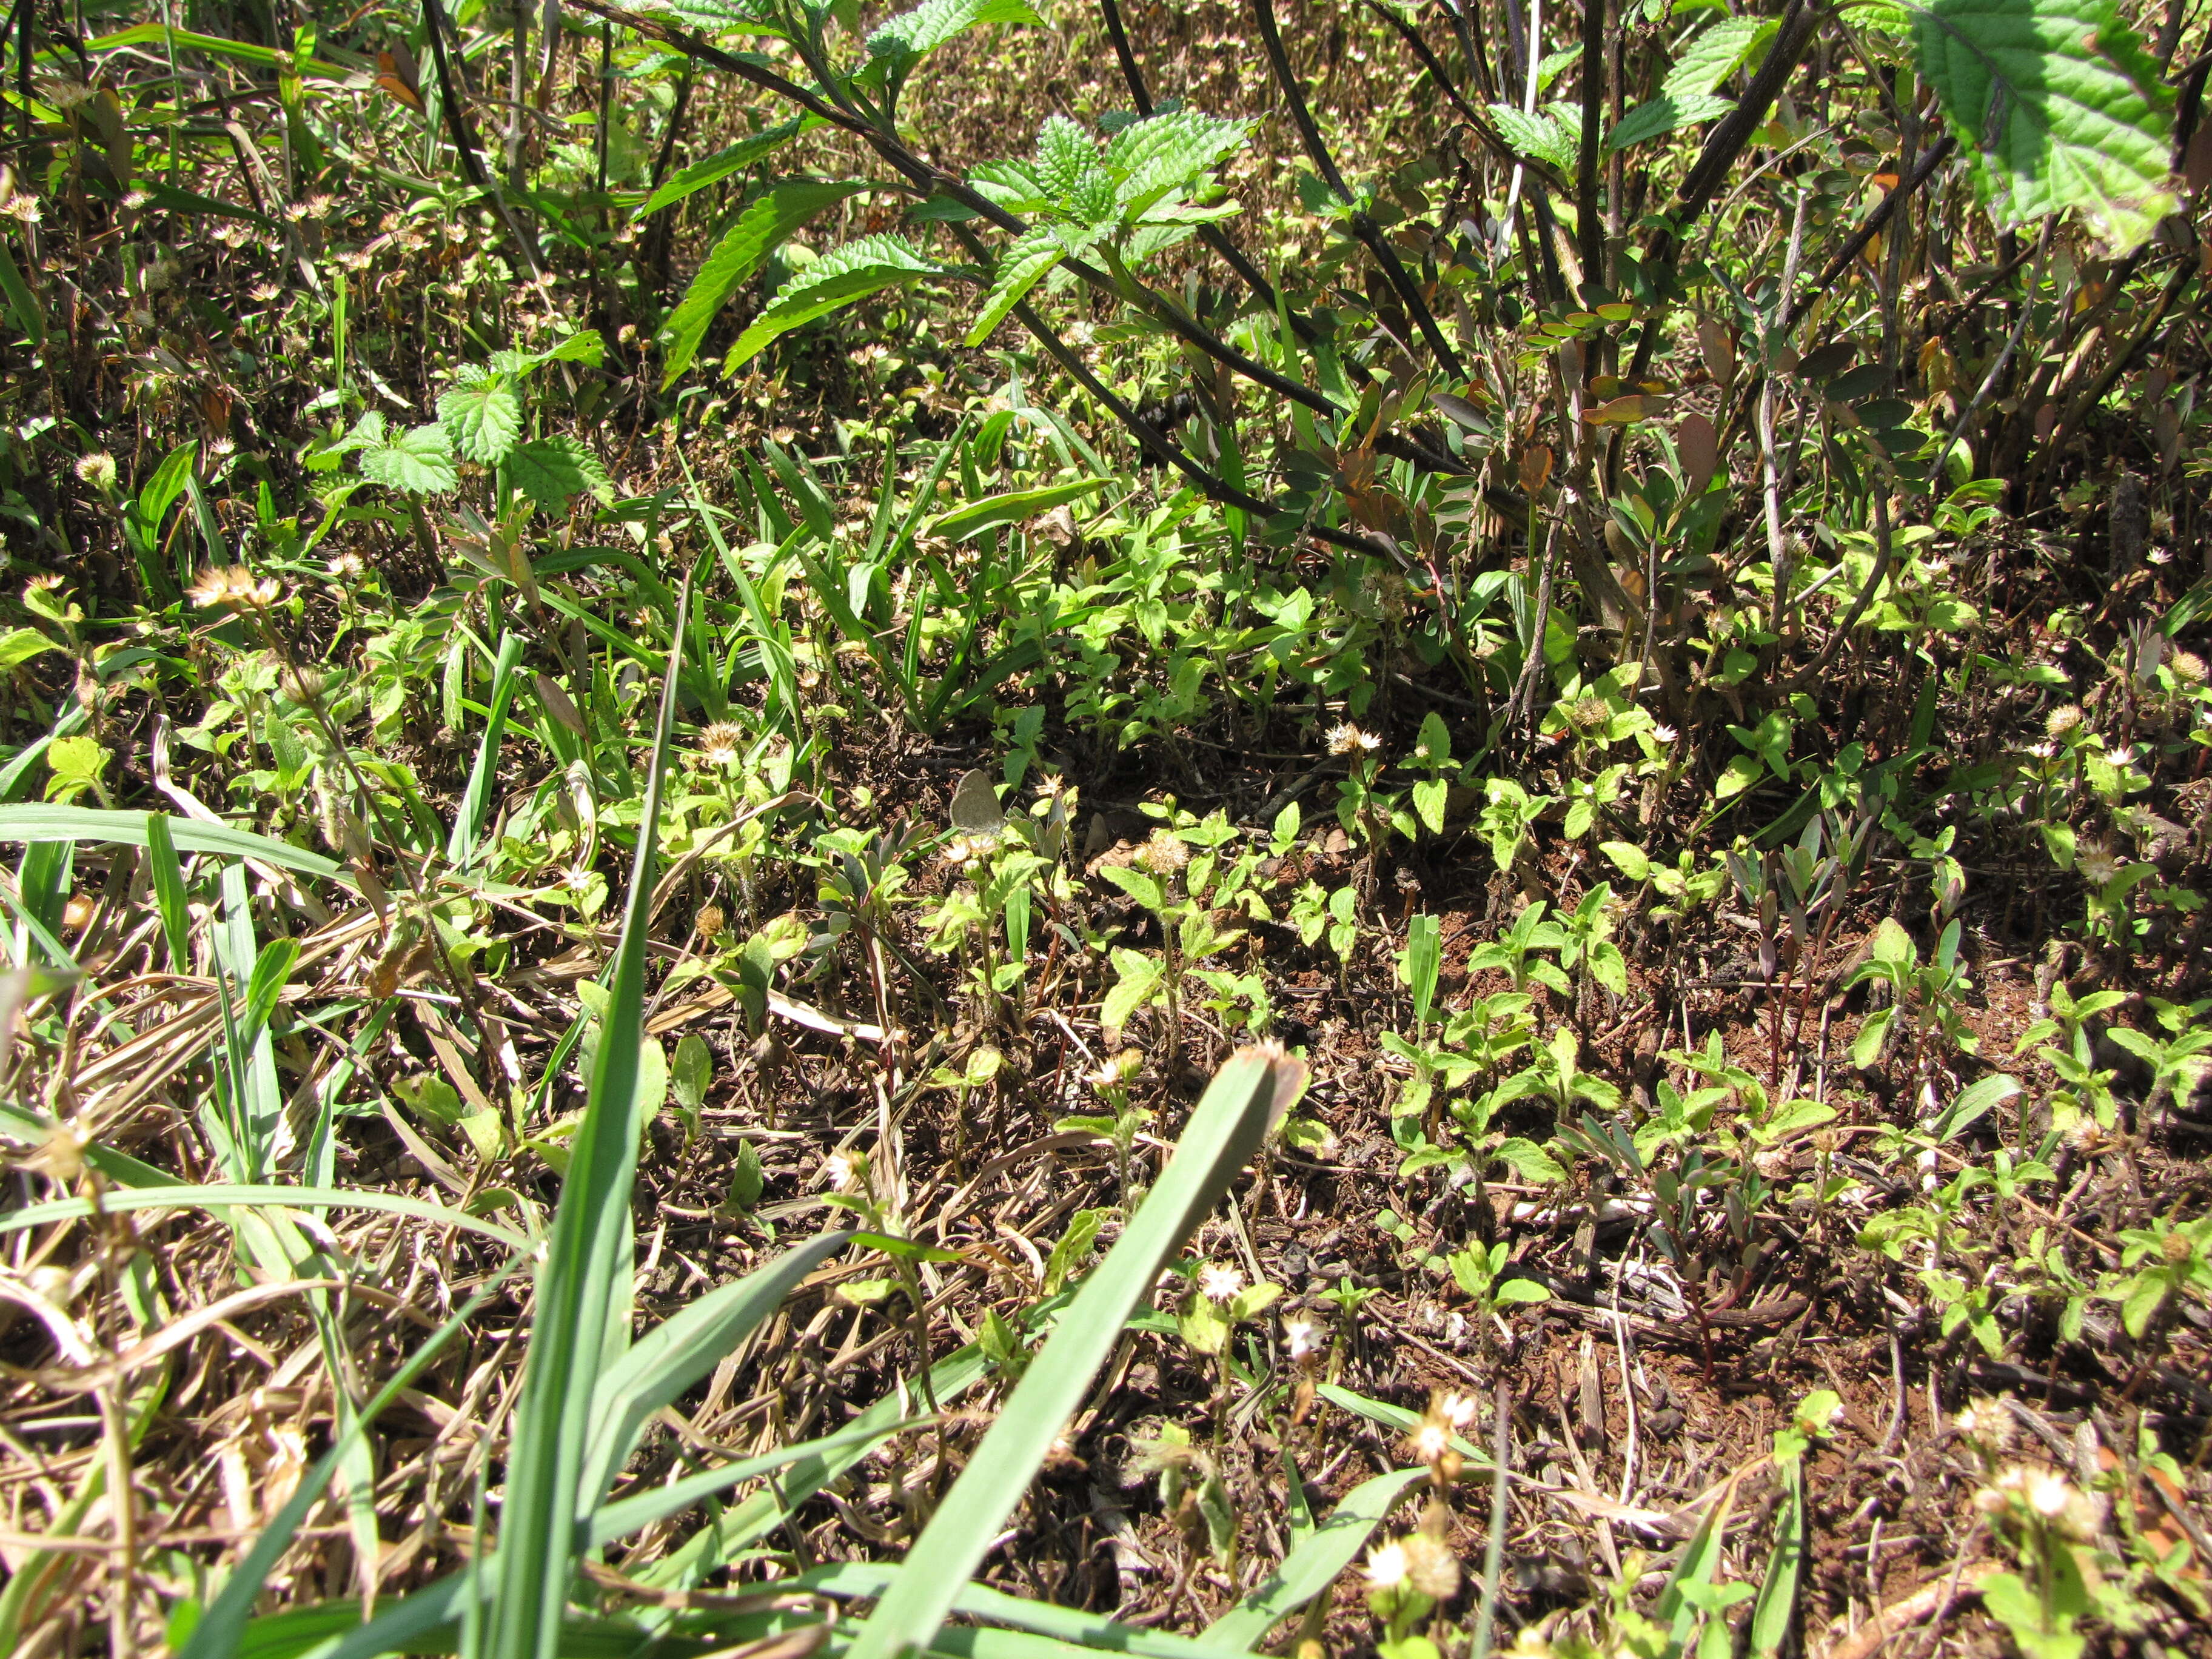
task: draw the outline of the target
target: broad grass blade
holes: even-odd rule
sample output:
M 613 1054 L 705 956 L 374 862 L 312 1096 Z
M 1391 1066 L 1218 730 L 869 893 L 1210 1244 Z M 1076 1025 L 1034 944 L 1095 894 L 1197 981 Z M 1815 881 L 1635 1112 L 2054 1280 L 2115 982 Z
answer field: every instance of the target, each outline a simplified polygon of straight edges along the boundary
M 447 861 L 464 869 L 472 861 L 495 781 L 510 705 L 518 683 L 518 671 L 525 642 L 520 631 L 511 629 L 501 640 L 495 666 L 485 726 L 473 768 L 453 826 L 447 850 Z
M 732 1347 L 777 1308 L 811 1269 L 853 1240 L 849 1231 L 825 1233 L 793 1248 L 767 1267 L 706 1295 L 659 1325 L 602 1373 L 591 1413 L 593 1428 L 579 1493 L 579 1516 L 594 1511 L 629 1457 L 647 1419 L 716 1365 Z
M 1212 1653 L 1239 1653 L 1256 1647 L 1277 1624 L 1324 1591 L 1349 1565 L 1405 1491 L 1428 1474 L 1425 1468 L 1414 1467 L 1373 1477 L 1349 1493 L 1322 1525 L 1292 1550 L 1273 1573 L 1206 1631 L 1201 1644 Z
M 1249 1047 L 1237 1053 L 1214 1079 L 1190 1120 L 1166 1171 L 1111 1252 L 1079 1291 L 908 1557 L 904 1571 L 862 1627 L 848 1659 L 893 1659 L 930 1644 L 1058 1435 L 1083 1401 L 1091 1381 L 1170 1258 L 1220 1197 L 1277 1119 L 1304 1090 L 1305 1067 L 1275 1050 Z
M 646 962 L 655 842 L 693 584 L 688 572 L 678 606 L 653 751 L 639 819 L 629 896 L 583 1118 L 577 1129 L 539 1279 L 523 1390 L 514 1419 L 489 1645 L 493 1659 L 554 1659 L 574 1559 L 576 1499 L 592 1428 L 592 1413 L 605 1352 L 610 1312 L 632 1272 L 629 1205 L 642 1127 L 639 1120 Z

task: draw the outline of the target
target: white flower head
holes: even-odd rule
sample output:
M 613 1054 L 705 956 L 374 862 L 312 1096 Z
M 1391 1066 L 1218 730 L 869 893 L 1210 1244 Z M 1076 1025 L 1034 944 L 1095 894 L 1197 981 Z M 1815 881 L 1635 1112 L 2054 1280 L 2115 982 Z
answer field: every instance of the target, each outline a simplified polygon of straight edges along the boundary
M 2065 1513 L 2073 1498 L 2073 1488 L 2063 1476 L 2048 1470 L 2037 1472 L 2027 1479 L 2025 1493 L 2030 1508 L 2045 1519 L 2056 1519 Z
M 1454 1431 L 1462 1431 L 1474 1421 L 1480 1409 L 1478 1401 L 1471 1395 L 1459 1390 L 1449 1390 L 1438 1395 L 1432 1407 L 1433 1413 Z
M 1380 748 L 1382 740 L 1378 736 L 1366 732 L 1349 722 L 1342 722 L 1331 728 L 1325 737 L 1328 750 L 1332 756 L 1341 757 L 1372 752 Z
M 1423 1418 L 1407 1432 L 1407 1443 L 1415 1459 L 1421 1463 L 1433 1466 L 1441 1461 L 1450 1449 L 1450 1431 L 1444 1424 L 1430 1418 Z
M 1407 1577 L 1409 1564 L 1402 1543 L 1394 1540 L 1370 1551 L 1365 1566 L 1365 1573 L 1370 1587 L 1376 1589 L 1393 1589 L 1403 1583 Z
M 1198 1285 L 1201 1294 L 1210 1300 L 1218 1303 L 1225 1303 L 1234 1299 L 1245 1286 L 1243 1272 L 1231 1265 L 1208 1264 L 1200 1269 L 1198 1277 Z
M 1677 729 L 1668 724 L 1661 723 L 1654 726 L 1650 733 L 1655 740 L 1662 744 L 1671 744 L 1678 741 L 1679 734 Z
M 865 1166 L 863 1156 L 854 1152 L 840 1152 L 830 1154 L 824 1160 L 823 1172 L 825 1184 L 833 1190 L 842 1192 L 852 1190 L 860 1183 Z
M 1295 1363 L 1302 1361 L 1318 1352 L 1322 1344 L 1321 1328 L 1315 1320 L 1299 1316 L 1284 1321 L 1284 1334 L 1290 1359 Z

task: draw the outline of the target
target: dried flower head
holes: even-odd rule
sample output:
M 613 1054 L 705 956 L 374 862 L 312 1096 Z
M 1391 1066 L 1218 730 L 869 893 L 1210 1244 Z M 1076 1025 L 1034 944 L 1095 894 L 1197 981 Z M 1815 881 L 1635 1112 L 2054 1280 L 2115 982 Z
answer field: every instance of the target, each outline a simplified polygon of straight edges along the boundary
M 1208 1299 L 1218 1303 L 1226 1303 L 1234 1299 L 1244 1288 L 1245 1279 L 1243 1271 L 1231 1265 L 1221 1264 L 1208 1264 L 1200 1269 L 1197 1281 L 1200 1292 Z
M 700 751 L 708 764 L 725 768 L 732 768 L 741 763 L 746 733 L 741 726 L 731 722 L 717 722 L 704 728 L 700 736 Z
M 76 464 L 76 474 L 80 480 L 103 495 L 112 492 L 117 486 L 118 477 L 118 465 L 112 455 L 103 451 L 94 451 L 82 456 Z
M 1565 719 L 1577 736 L 1587 738 L 1597 736 L 1603 732 L 1612 715 L 1611 708 L 1601 696 L 1592 695 L 1578 698 L 1565 710 Z
M 1445 1601 L 1458 1592 L 1461 1578 L 1459 1565 L 1443 1540 L 1419 1530 L 1400 1541 L 1407 1563 L 1407 1581 L 1418 1591 L 1437 1601 Z
M 282 596 L 281 586 L 273 579 L 256 579 L 249 569 L 240 565 L 210 567 L 200 574 L 189 590 L 189 596 L 200 606 L 212 608 L 224 604 L 241 611 L 262 611 L 274 606 Z
M 2188 1262 L 2194 1255 L 2194 1248 L 2188 1236 L 2179 1232 L 2170 1233 L 2160 1241 L 2160 1252 L 2162 1258 L 2168 1265 L 2179 1267 Z
M 726 925 L 726 915 L 720 905 L 710 903 L 702 907 L 694 915 L 695 930 L 698 937 L 703 940 L 711 940 L 720 937 Z
M 343 584 L 358 581 L 367 572 L 366 562 L 358 552 L 344 551 L 335 556 L 328 562 L 327 569 L 331 580 Z
M 2208 673 L 2206 663 L 2202 657 L 2190 651 L 2182 650 L 2174 652 L 2167 660 L 2175 681 L 2185 686 L 2198 686 L 2206 683 Z
M 297 707 L 307 708 L 318 703 L 327 684 L 326 676 L 314 668 L 288 666 L 279 673 L 279 688 L 284 696 Z
M 1170 830 L 1164 829 L 1155 830 L 1144 845 L 1134 854 L 1134 860 L 1153 874 L 1162 876 L 1173 874 L 1188 866 L 1191 856 L 1188 845 Z
M 2052 709 L 2045 718 L 2045 734 L 2055 740 L 2063 741 L 2072 737 L 2082 728 L 2085 718 L 2083 712 L 2078 705 L 2069 703 Z
M 1326 735 L 1327 752 L 1334 757 L 1345 757 L 1373 752 L 1381 747 L 1382 739 L 1349 722 L 1342 722 L 1331 728 Z
M 1982 1397 L 1973 1401 L 1954 1419 L 1957 1430 L 1985 1452 L 1995 1454 L 2005 1450 L 2012 1443 L 2014 1420 L 2002 1400 Z

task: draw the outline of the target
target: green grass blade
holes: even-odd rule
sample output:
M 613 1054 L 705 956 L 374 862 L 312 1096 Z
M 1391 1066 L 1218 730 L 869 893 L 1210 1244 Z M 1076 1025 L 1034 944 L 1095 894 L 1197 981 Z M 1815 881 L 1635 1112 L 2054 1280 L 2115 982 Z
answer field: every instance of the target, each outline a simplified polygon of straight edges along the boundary
M 860 1427 L 848 1426 L 836 1433 L 785 1447 L 720 1468 L 699 1472 L 598 1508 L 581 1523 L 582 1547 L 596 1547 L 632 1533 L 744 1481 L 780 1471 L 806 1459 L 835 1457 L 846 1453 L 862 1457 L 890 1437 L 930 1420 L 921 1417 Z
M 1773 1547 L 1750 1620 L 1750 1651 L 1755 1659 L 1776 1659 L 1787 1642 L 1794 1620 L 1807 1543 L 1802 1464 L 1795 1461 L 1782 1470 L 1785 1491 Z
M 0 805 L 0 842 L 59 841 L 140 846 L 148 845 L 148 812 L 27 803 Z M 335 880 L 350 887 L 356 884 L 349 872 L 336 860 L 275 839 L 216 824 L 173 817 L 167 819 L 176 849 L 254 860 L 300 874 Z
M 718 1364 L 733 1346 L 775 1310 L 812 1268 L 851 1242 L 851 1232 L 830 1232 L 795 1247 L 764 1267 L 690 1304 L 641 1339 L 601 1375 L 592 1413 L 593 1428 L 579 1492 L 579 1515 L 593 1512 L 629 1457 L 647 1420 Z
M 1319 1528 L 1292 1550 L 1274 1572 L 1206 1632 L 1202 1645 L 1210 1652 L 1241 1652 L 1256 1647 L 1278 1623 L 1325 1591 L 1352 1560 L 1401 1496 L 1428 1472 L 1418 1466 L 1373 1477 L 1350 1492 Z
M 592 1431 L 592 1411 L 605 1351 L 610 1311 L 632 1270 L 629 1205 L 639 1148 L 645 975 L 658 823 L 692 586 L 688 573 L 677 610 L 651 762 L 647 769 L 625 914 L 583 1118 L 576 1132 L 539 1282 L 522 1394 L 514 1417 L 501 1524 L 497 1593 L 490 1610 L 489 1650 L 495 1659 L 553 1659 L 574 1559 L 574 1504 Z
M 145 816 L 145 843 L 149 854 L 152 883 L 173 973 L 191 973 L 189 898 L 171 825 L 173 821 L 164 814 L 148 812 Z
M 508 712 L 518 682 L 517 673 L 525 642 L 520 632 L 512 629 L 502 637 L 495 665 L 486 721 L 476 760 L 449 837 L 447 851 L 447 862 L 464 868 L 472 861 L 495 777 Z
M 256 1598 L 315 1503 L 330 1484 L 349 1448 L 360 1443 L 367 1429 L 461 1329 L 526 1258 L 519 1255 L 489 1279 L 418 1348 L 349 1424 L 344 1434 L 323 1456 L 226 1579 L 179 1654 L 179 1659 L 233 1659 L 247 1624 Z
M 972 1583 L 959 1588 L 952 1609 L 961 1614 L 1066 1643 L 1094 1651 L 1128 1653 L 1144 1659 L 1222 1659 L 1223 1650 L 1212 1643 L 1124 1624 L 1100 1614 L 1030 1600 Z M 834 1563 L 799 1576 L 793 1585 L 842 1598 L 879 1598 L 888 1595 L 906 1575 L 906 1570 L 891 1563 Z
M 929 1644 L 1050 1448 L 1081 1402 L 1092 1380 L 1170 1258 L 1220 1197 L 1258 1146 L 1268 1126 L 1304 1090 L 1304 1067 L 1274 1050 L 1249 1047 L 1237 1053 L 1217 1075 L 1194 1113 L 1165 1173 L 1115 1247 L 1077 1294 L 907 1559 L 907 1570 L 872 1613 L 856 1638 L 848 1659 L 892 1659 Z
M 104 1194 L 97 1206 L 87 1199 L 66 1199 L 31 1205 L 0 1214 L 0 1235 L 104 1212 L 132 1210 L 195 1208 L 218 1210 L 266 1205 L 301 1209 L 334 1208 L 370 1211 L 406 1216 L 477 1234 L 515 1249 L 528 1249 L 531 1242 L 513 1230 L 466 1213 L 420 1200 L 380 1192 L 242 1183 L 191 1185 L 178 1183 L 143 1187 Z

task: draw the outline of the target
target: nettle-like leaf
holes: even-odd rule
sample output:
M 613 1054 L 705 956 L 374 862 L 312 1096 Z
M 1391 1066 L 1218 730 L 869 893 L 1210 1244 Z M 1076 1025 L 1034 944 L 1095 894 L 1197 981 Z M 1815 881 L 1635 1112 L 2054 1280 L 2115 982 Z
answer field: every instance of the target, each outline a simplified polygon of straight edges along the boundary
M 1042 21 L 1024 0 L 924 0 L 924 3 L 885 21 L 868 38 L 867 46 L 872 57 L 885 60 L 893 79 L 901 81 L 924 56 L 970 28 L 983 25 L 1018 23 L 1037 25 Z
M 1741 65 L 1769 41 L 1779 29 L 1779 19 L 1746 16 L 1724 18 L 1695 37 L 1686 47 L 1669 70 L 1662 88 L 1664 95 L 1680 100 L 1711 94 Z
M 1735 107 L 1732 100 L 1708 94 L 1686 94 L 1680 95 L 1664 94 L 1627 112 L 1607 136 L 1605 147 L 1608 152 L 1622 150 L 1641 142 L 1668 134 L 1681 127 L 1718 118 Z
M 513 485 L 539 507 L 550 513 L 562 512 L 573 497 L 588 492 L 611 496 L 611 484 L 605 468 L 589 447 L 574 437 L 560 436 L 520 444 L 507 459 L 508 477 Z
M 1036 171 L 1050 197 L 1063 201 L 1072 196 L 1085 175 L 1098 167 L 1097 151 L 1091 139 L 1080 125 L 1062 115 L 1049 116 L 1039 130 L 1036 149 Z
M 465 459 L 489 466 L 502 462 L 512 451 L 520 432 L 522 418 L 521 403 L 507 376 L 472 366 L 461 370 L 453 386 L 439 397 L 437 406 L 438 421 L 452 439 L 453 447 Z
M 729 298 L 757 273 L 769 254 L 793 233 L 821 212 L 863 188 L 860 183 L 793 181 L 775 185 L 750 204 L 707 258 L 664 328 L 665 356 L 663 388 L 673 383 L 690 365 L 710 324 Z
M 831 251 L 790 278 L 770 303 L 747 329 L 725 361 L 726 374 L 743 365 L 782 334 L 869 295 L 943 273 L 943 269 L 895 235 L 879 234 L 861 238 Z
M 1006 159 L 983 163 L 971 172 L 969 181 L 980 195 L 1012 212 L 1030 214 L 1050 207 L 1054 203 L 1054 192 L 1037 167 L 1026 161 Z
M 1117 200 L 1123 216 L 1134 220 L 1170 195 L 1186 189 L 1202 174 L 1218 166 L 1245 146 L 1252 122 L 1208 117 L 1188 109 L 1178 109 L 1126 125 L 1108 144 L 1103 160 L 1107 169 L 1118 177 Z
M 598 330 L 584 330 L 568 336 L 550 347 L 538 351 L 503 350 L 494 354 L 488 367 L 495 374 L 520 376 L 556 362 L 569 362 L 597 366 L 604 360 L 604 341 Z
M 786 31 L 773 6 L 762 0 L 666 0 L 668 10 L 678 18 L 708 32 L 740 33 L 787 38 Z
M 1010 247 L 1000 258 L 994 279 L 981 311 L 964 341 L 969 347 L 980 346 L 1017 304 L 1063 258 L 1082 251 L 1096 240 L 1094 235 L 1081 234 L 1070 238 L 1058 227 L 1048 224 L 1034 227 Z
M 1530 114 L 1509 105 L 1493 104 L 1489 111 L 1501 134 L 1516 153 L 1544 162 L 1558 172 L 1571 173 L 1577 162 L 1577 131 L 1563 118 L 1564 104 Z
M 459 479 L 450 437 L 444 425 L 434 422 L 387 437 L 383 434 L 380 416 L 378 439 L 362 450 L 359 466 L 364 477 L 414 496 L 447 492 L 458 488 Z
M 1936 86 L 1946 117 L 1971 157 L 1980 198 L 2001 224 L 2010 228 L 2071 210 L 2120 252 L 2141 245 L 2176 204 L 2169 179 L 2169 92 L 2135 32 L 2121 21 L 2112 0 L 1933 0 L 1929 5 L 1906 4 L 1923 78 Z

